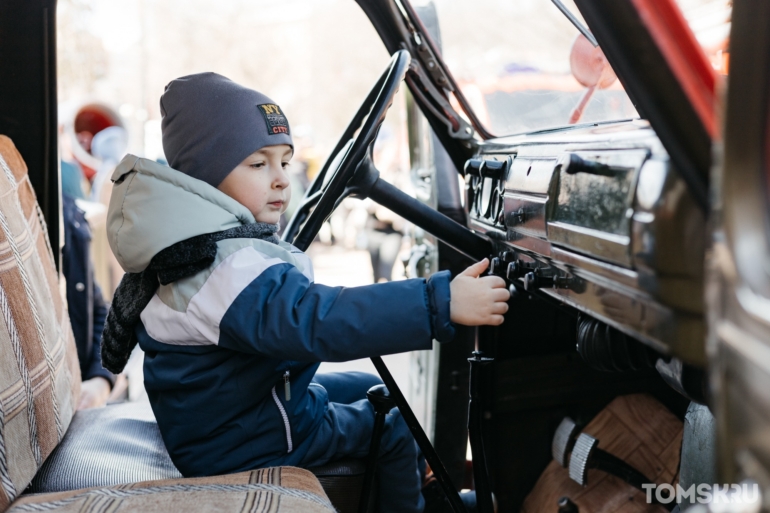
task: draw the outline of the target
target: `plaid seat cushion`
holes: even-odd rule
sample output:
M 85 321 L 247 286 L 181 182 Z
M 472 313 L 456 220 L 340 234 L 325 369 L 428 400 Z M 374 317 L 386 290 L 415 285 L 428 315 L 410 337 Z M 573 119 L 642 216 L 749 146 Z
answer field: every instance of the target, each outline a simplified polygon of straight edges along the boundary
M 0 135 L 0 511 L 4 510 L 29 483 L 41 465 L 61 440 L 69 425 L 79 392 L 80 376 L 75 345 L 62 295 L 45 224 L 28 177 L 26 165 L 10 139 Z
M 252 513 L 330 513 L 335 511 L 316 478 L 307 470 L 291 467 L 278 467 L 257 470 L 224 476 L 150 481 L 132 484 L 29 496 L 20 498 L 13 503 L 7 513 L 56 511 L 61 512 L 89 512 L 140 511 L 148 513 L 164 513 L 170 511 L 199 512 L 220 511 Z

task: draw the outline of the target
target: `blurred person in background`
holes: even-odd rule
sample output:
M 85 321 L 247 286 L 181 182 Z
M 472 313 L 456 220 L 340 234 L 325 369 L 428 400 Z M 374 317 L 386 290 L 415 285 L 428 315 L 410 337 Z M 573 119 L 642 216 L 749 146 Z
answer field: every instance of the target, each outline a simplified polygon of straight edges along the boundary
M 294 130 L 293 137 L 295 144 L 295 155 L 291 165 L 291 173 L 296 176 L 302 187 L 301 191 L 306 191 L 320 170 L 321 162 L 320 154 L 316 145 L 312 127 L 308 125 L 299 125 Z
M 363 235 L 366 241 L 365 246 L 369 253 L 371 261 L 374 283 L 391 281 L 394 266 L 402 245 L 403 231 L 405 222 L 402 218 L 371 200 L 367 199 L 364 203 L 368 215 L 365 224 Z M 401 176 L 398 156 L 399 152 L 398 141 L 388 126 L 383 126 L 377 138 L 374 148 L 374 159 L 382 177 L 387 181 L 397 186 Z
M 371 200 L 368 205 L 368 215 L 366 223 L 366 246 L 370 256 L 373 273 L 373 278 L 375 283 L 391 280 L 394 266 L 402 245 L 404 220 Z
M 68 136 L 60 137 L 62 152 L 61 170 L 62 204 L 64 231 L 64 245 L 62 249 L 62 269 L 66 282 L 66 294 L 70 320 L 77 348 L 81 372 L 82 386 L 78 409 L 105 406 L 116 383 L 116 376 L 101 366 L 101 337 L 108 308 L 101 290 L 94 277 L 94 264 L 92 258 L 92 231 L 88 221 L 86 211 L 90 211 L 90 216 L 103 214 L 105 208 L 99 205 L 99 194 L 105 182 L 109 185 L 109 178 L 118 160 L 124 155 L 127 144 L 127 135 L 125 129 L 118 127 L 109 127 L 88 139 L 89 149 L 101 162 L 91 184 L 86 180 L 82 169 L 72 154 Z M 86 194 L 83 190 L 91 185 L 87 196 L 95 201 L 86 201 Z M 104 187 L 106 194 L 109 199 L 109 187 Z M 78 133 L 78 145 L 81 138 Z
M 93 156 L 100 160 L 99 166 L 93 178 L 90 196 L 91 201 L 99 202 L 105 205 L 109 204 L 109 198 L 111 190 L 111 183 L 110 178 L 116 166 L 125 155 L 128 145 L 128 132 L 120 126 L 112 126 L 100 131 L 93 137 L 90 148 Z
M 88 202 L 80 203 L 80 207 L 86 210 L 91 230 L 91 258 L 96 281 L 100 284 L 107 300 L 111 299 L 112 293 L 122 277 L 122 270 L 109 249 L 106 234 L 106 211 L 112 189 L 111 177 L 117 164 L 126 154 L 128 146 L 128 132 L 123 127 L 115 125 L 105 128 L 97 132 L 92 138 L 90 148 L 91 155 L 96 159 L 93 165 L 94 173 L 91 177 L 90 189 L 87 196 Z
M 70 320 L 76 344 L 80 366 L 82 383 L 81 394 L 77 407 L 79 409 L 98 407 L 105 405 L 115 382 L 115 375 L 103 368 L 101 362 L 101 337 L 107 312 L 107 308 L 100 289 L 95 281 L 90 255 L 91 233 L 84 211 L 78 207 L 73 197 L 65 193 L 62 197 L 62 204 L 65 233 L 64 244 L 62 251 L 62 268 L 66 281 L 66 294 Z M 67 188 L 63 179 L 63 190 Z
M 71 197 L 77 199 L 84 199 L 85 195 L 83 191 L 82 182 L 84 178 L 83 171 L 77 162 L 60 159 L 60 166 L 62 181 L 62 194 L 66 194 Z

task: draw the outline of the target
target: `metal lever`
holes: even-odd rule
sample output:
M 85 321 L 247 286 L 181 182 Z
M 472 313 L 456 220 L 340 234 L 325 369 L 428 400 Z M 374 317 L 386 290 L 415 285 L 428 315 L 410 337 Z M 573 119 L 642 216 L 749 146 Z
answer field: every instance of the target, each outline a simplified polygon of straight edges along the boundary
M 384 385 L 376 385 L 367 391 L 367 398 L 373 405 L 375 412 L 375 419 L 369 453 L 367 460 L 366 468 L 363 486 L 359 501 L 359 513 L 367 513 L 372 490 L 374 486 L 374 481 L 379 449 L 385 422 L 385 417 L 396 405 L 395 400 L 391 397 L 387 387 Z
M 535 271 L 527 273 L 524 277 L 524 288 L 529 292 L 531 292 L 541 288 L 550 288 L 554 286 L 554 277 L 543 273 L 540 269 L 536 269 Z
M 582 282 L 568 276 L 547 274 L 541 269 L 536 269 L 535 271 L 527 273 L 524 277 L 524 287 L 529 293 L 542 288 L 570 288 L 574 290 L 580 290 L 583 286 Z
M 584 159 L 573 152 L 563 156 L 558 160 L 557 167 L 561 167 L 562 171 L 572 175 L 580 173 L 585 173 L 604 176 L 616 176 L 616 171 L 614 167 L 598 162 Z
M 426 460 L 433 471 L 434 475 L 444 491 L 454 513 L 466 513 L 466 509 L 457 490 L 452 483 L 447 471 L 430 441 L 392 375 L 381 357 L 371 357 L 372 362 L 384 383 L 416 441 Z
M 481 176 L 494 179 L 501 179 L 505 178 L 508 166 L 508 161 L 484 160 L 480 169 Z
M 470 159 L 466 161 L 464 168 L 464 174 L 474 176 L 481 176 L 481 167 L 484 162 L 482 159 Z
M 490 263 L 488 269 L 488 275 L 495 275 L 501 273 L 501 260 L 499 257 L 495 257 L 490 260 Z
M 470 366 L 470 378 L 469 382 L 470 394 L 468 417 L 468 424 L 469 438 L 473 460 L 473 470 L 477 504 L 477 508 L 480 513 L 493 513 L 494 507 L 486 460 L 486 449 L 484 445 L 483 426 L 483 408 L 480 402 L 481 373 L 482 368 L 493 362 L 494 358 L 487 358 L 479 351 L 473 351 L 473 357 L 468 359 Z
M 477 159 L 470 159 L 466 161 L 463 171 L 465 175 L 475 176 L 485 178 L 501 179 L 505 178 L 509 165 L 509 161 L 505 161 Z

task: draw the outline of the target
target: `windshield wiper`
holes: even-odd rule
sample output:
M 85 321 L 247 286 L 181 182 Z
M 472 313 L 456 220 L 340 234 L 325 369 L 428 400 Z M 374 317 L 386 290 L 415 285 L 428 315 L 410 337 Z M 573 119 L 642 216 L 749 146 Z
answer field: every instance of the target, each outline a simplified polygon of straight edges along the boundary
M 593 35 L 574 15 L 560 0 L 551 0 L 556 6 L 567 18 L 578 30 L 594 47 L 598 47 L 598 43 Z

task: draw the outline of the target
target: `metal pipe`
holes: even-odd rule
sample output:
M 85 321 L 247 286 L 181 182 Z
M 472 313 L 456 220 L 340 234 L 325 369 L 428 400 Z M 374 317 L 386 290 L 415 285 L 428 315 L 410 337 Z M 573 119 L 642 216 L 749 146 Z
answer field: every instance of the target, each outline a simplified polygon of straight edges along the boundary
M 574 15 L 560 0 L 551 0 L 556 6 L 592 45 L 594 48 L 599 46 L 597 41 L 593 35 Z
M 385 421 L 386 411 L 380 411 L 376 409 L 374 425 L 370 447 L 369 455 L 368 455 L 363 485 L 360 497 L 359 508 L 359 513 L 368 513 L 372 492 L 374 489 L 374 481 L 380 445 Z
M 470 366 L 470 375 L 469 386 L 470 394 L 468 416 L 468 427 L 470 444 L 473 458 L 473 469 L 477 508 L 480 513 L 493 513 L 494 509 L 492 497 L 492 490 L 490 485 L 486 459 L 486 454 L 483 433 L 483 406 L 481 402 L 481 396 L 480 389 L 482 385 L 482 378 L 481 373 L 483 367 L 493 362 L 493 358 L 485 358 L 481 352 L 475 350 L 472 357 L 468 359 Z
M 491 256 L 493 248 L 491 241 L 485 237 L 474 232 L 462 225 L 406 194 L 384 180 L 378 179 L 368 192 L 368 197 L 397 214 L 428 232 L 460 252 L 478 261 Z
M 381 357 L 372 357 L 371 360 L 397 406 L 403 418 L 410 430 L 439 483 L 444 491 L 452 509 L 456 513 L 466 513 L 467 511 L 443 464 L 396 382 Z

